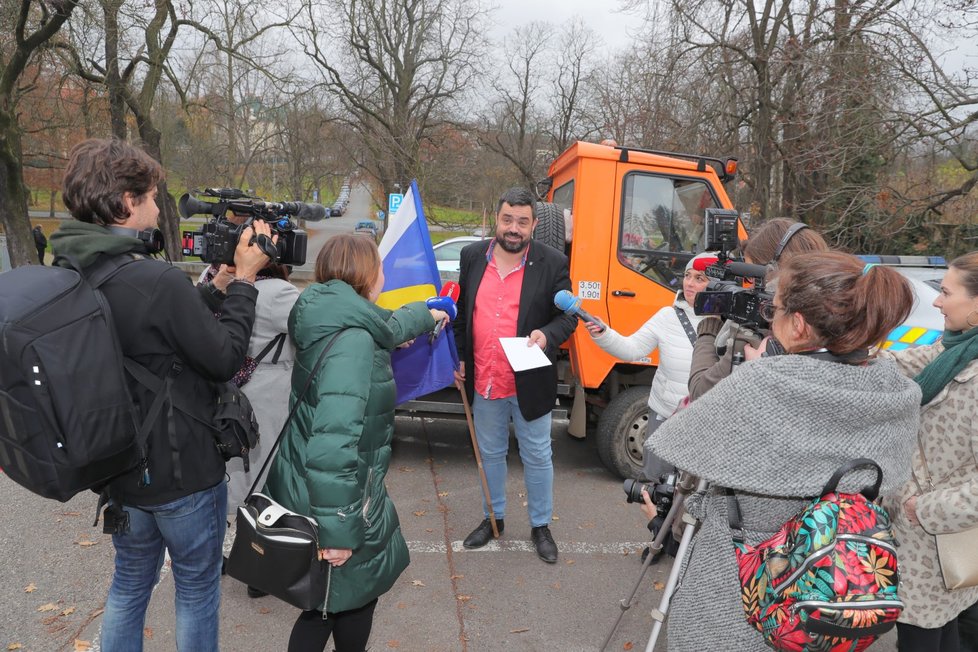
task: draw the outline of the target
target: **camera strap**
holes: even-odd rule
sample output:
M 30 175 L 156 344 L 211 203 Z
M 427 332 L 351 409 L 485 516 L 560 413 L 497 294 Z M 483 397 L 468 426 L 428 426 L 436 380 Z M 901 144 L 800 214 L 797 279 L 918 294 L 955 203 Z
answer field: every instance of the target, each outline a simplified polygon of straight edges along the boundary
M 678 306 L 673 306 L 676 312 L 678 320 L 683 327 L 691 344 L 695 344 L 697 338 L 697 334 L 684 310 Z

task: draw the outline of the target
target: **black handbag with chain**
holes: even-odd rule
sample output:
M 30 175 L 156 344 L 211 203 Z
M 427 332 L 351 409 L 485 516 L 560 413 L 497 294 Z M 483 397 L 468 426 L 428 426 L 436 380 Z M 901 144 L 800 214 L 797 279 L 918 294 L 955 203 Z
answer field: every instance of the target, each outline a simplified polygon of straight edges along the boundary
M 338 333 L 325 346 L 299 394 L 267 459 L 258 474 L 243 505 L 237 509 L 235 538 L 226 565 L 226 571 L 229 576 L 303 610 L 317 610 L 323 603 L 328 592 L 331 567 L 328 563 L 319 559 L 318 524 L 313 518 L 292 512 L 265 495 L 254 491 L 264 475 L 302 399 L 319 369 L 326 354 L 338 338 Z

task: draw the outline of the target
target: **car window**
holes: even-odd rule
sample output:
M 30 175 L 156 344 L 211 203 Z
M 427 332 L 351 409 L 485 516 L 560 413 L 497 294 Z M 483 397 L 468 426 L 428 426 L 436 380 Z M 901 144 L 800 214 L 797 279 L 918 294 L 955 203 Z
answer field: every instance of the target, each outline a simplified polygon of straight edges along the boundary
M 622 264 L 651 279 L 670 288 L 675 287 L 690 256 L 703 250 L 703 227 L 706 209 L 719 207 L 708 185 L 700 180 L 668 177 L 637 172 L 625 175 L 622 194 L 621 223 L 618 246 L 618 259 Z
M 469 243 L 467 242 L 458 242 L 445 244 L 434 249 L 435 257 L 437 261 L 442 261 L 459 260 L 461 249 Z

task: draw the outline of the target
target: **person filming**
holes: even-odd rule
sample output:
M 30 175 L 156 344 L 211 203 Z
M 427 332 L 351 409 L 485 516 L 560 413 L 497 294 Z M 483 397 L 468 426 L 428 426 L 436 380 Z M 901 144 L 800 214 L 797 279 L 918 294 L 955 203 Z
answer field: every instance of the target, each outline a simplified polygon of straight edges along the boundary
M 857 458 L 870 458 L 883 469 L 883 492 L 893 491 L 908 479 L 918 423 L 920 391 L 892 362 L 870 358 L 867 351 L 908 316 L 914 297 L 907 281 L 891 268 L 870 266 L 845 253 L 824 252 L 795 255 L 781 266 L 775 299 L 764 309 L 773 334 L 787 352 L 780 356 L 761 356 L 765 346 L 747 347 L 747 361 L 733 374 L 665 422 L 651 437 L 651 451 L 665 460 L 711 484 L 705 494 L 694 494 L 686 500 L 687 510 L 702 523 L 692 543 L 671 605 L 668 626 L 669 652 L 700 650 L 768 651 L 763 636 L 746 621 L 737 564 L 727 516 L 727 489 L 733 490 L 741 508 L 747 545 L 755 545 L 769 538 L 812 497 L 819 495 L 826 481 L 844 464 Z M 869 471 L 857 471 L 844 476 L 839 490 L 855 492 L 876 477 Z

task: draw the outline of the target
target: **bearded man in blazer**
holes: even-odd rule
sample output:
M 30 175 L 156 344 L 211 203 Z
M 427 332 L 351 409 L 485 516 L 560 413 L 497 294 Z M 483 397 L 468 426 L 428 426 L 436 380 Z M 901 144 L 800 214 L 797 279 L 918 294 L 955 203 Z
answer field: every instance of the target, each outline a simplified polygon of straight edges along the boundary
M 494 238 L 466 246 L 460 256 L 458 316 L 453 326 L 461 364 L 456 378 L 464 381 L 466 393 L 472 402 L 477 441 L 488 483 L 489 496 L 500 535 L 504 529 L 509 422 L 513 422 L 524 470 L 532 539 L 541 560 L 555 564 L 559 552 L 549 529 L 553 508 L 553 472 L 551 438 L 551 413 L 556 401 L 557 374 L 555 364 L 514 373 L 498 339 L 502 337 L 528 337 L 527 346 L 539 346 L 554 363 L 559 347 L 576 328 L 577 318 L 565 314 L 553 305 L 556 292 L 571 289 L 567 257 L 562 252 L 530 239 L 538 221 L 535 212 L 535 197 L 525 188 L 511 188 L 498 201 Z M 483 522 L 462 542 L 467 549 L 483 547 L 493 536 L 485 501 Z

